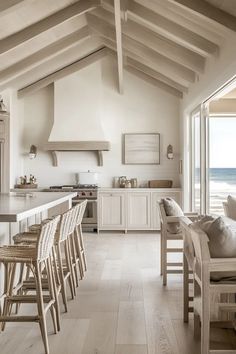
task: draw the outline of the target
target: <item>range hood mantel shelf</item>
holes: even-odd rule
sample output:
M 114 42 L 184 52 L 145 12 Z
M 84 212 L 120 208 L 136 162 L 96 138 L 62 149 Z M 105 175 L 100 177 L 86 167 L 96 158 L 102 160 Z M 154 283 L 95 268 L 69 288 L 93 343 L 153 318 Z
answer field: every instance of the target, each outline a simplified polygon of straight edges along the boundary
M 99 166 L 103 166 L 103 151 L 109 151 L 110 149 L 110 143 L 107 141 L 59 141 L 51 141 L 53 142 L 48 142 L 44 145 L 43 149 L 46 151 L 50 151 L 52 155 L 53 165 L 54 166 L 58 166 L 58 161 L 57 152 L 62 151 L 92 151 L 96 153 L 97 155 L 98 160 L 98 164 Z

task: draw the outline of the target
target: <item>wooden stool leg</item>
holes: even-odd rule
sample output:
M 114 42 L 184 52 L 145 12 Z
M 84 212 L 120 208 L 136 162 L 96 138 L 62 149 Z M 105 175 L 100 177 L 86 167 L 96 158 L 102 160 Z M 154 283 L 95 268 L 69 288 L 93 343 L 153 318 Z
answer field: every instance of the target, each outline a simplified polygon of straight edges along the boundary
M 60 315 L 59 296 L 59 292 L 61 289 L 61 285 L 59 277 L 57 263 L 55 251 L 55 247 L 53 245 L 52 252 L 52 258 L 50 258 L 51 267 L 52 271 L 52 275 L 54 291 L 56 300 L 55 306 L 56 312 L 57 324 L 57 328 L 59 332 L 60 330 Z
M 79 269 L 80 273 L 81 280 L 84 276 L 83 261 L 81 251 L 80 241 L 80 237 L 78 229 L 78 227 L 76 227 L 75 233 L 74 237 L 75 235 L 75 244 L 77 253 Z
M 79 280 L 77 266 L 76 258 L 76 254 L 75 243 L 74 236 L 72 233 L 70 236 L 70 246 L 72 258 L 72 263 L 73 261 L 72 266 L 74 271 L 75 281 L 76 287 L 80 286 L 79 285 Z
M 48 288 L 50 297 L 53 302 L 54 300 L 54 304 L 50 308 L 51 315 L 54 329 L 54 333 L 56 334 L 58 330 L 57 328 L 56 313 L 55 309 L 56 301 L 56 296 L 54 291 L 55 287 L 53 285 L 52 272 L 52 268 L 51 270 L 52 265 L 50 261 L 50 256 L 46 261 L 46 268 L 48 284 Z
M 43 297 L 42 286 L 41 279 L 41 275 L 40 266 L 37 262 L 35 265 L 35 275 L 36 285 L 37 303 L 38 309 L 39 323 L 41 332 L 46 354 L 49 354 L 49 346 L 47 334 L 46 320 L 45 315 Z
M 68 238 L 65 242 L 65 250 L 67 262 L 67 266 L 68 266 L 70 272 L 69 281 L 72 284 L 70 284 L 72 296 L 72 298 L 73 300 L 76 295 L 76 291 L 75 280 L 73 269 L 71 254 L 70 243 Z
M 164 232 L 163 234 L 163 286 L 166 286 L 167 284 L 167 242 Z
M 187 323 L 189 322 L 189 270 L 187 260 L 185 255 L 183 255 L 183 298 L 184 302 L 183 307 L 184 312 L 183 316 L 184 318 L 184 322 Z
M 55 247 L 57 248 L 58 264 L 58 269 L 60 278 L 61 286 L 61 290 L 62 298 L 65 310 L 65 312 L 68 312 L 67 301 L 66 287 L 63 270 L 62 258 L 60 244 L 59 244 Z
M 194 338 L 198 340 L 201 336 L 201 323 L 199 314 L 196 313 L 195 308 L 194 310 Z M 200 288 L 198 283 L 194 280 L 194 297 L 200 296 L 201 289 Z
M 80 247 L 82 254 L 83 261 L 84 267 L 84 271 L 87 271 L 87 264 L 85 252 L 85 249 L 83 239 L 82 226 L 80 223 L 79 228 L 79 235 Z
M 163 235 L 162 225 L 161 224 L 160 240 L 160 274 L 163 275 L 163 267 L 164 251 Z

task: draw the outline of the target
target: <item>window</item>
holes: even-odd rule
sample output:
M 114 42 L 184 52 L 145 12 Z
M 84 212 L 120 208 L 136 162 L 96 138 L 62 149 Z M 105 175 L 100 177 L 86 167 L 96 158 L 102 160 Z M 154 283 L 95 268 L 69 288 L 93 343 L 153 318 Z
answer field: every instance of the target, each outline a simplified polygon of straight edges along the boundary
M 192 113 L 191 126 L 192 124 L 192 199 L 192 210 L 198 212 L 200 212 L 201 204 L 201 185 L 200 181 L 201 175 L 201 134 L 201 123 L 200 116 L 201 118 L 200 109 Z
M 215 214 L 224 215 L 222 202 L 225 201 L 229 194 L 236 194 L 236 157 L 235 153 L 236 149 L 236 116 L 210 116 L 209 121 L 209 187 L 209 193 L 208 198 L 209 212 Z

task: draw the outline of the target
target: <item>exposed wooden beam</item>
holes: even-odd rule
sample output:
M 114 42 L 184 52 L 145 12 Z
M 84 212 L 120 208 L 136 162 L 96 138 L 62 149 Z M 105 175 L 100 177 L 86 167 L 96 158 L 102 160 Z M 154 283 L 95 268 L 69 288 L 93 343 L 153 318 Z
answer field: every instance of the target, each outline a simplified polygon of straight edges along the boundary
M 157 34 L 153 31 L 146 27 L 139 24 L 129 19 L 127 21 L 122 23 L 122 33 L 131 38 L 150 47 L 157 52 L 181 64 L 194 71 L 199 73 L 203 73 L 205 64 L 205 58 L 201 55 L 190 50 L 170 40 L 166 40 L 166 38 L 162 36 Z M 91 13 L 112 25 L 114 25 L 114 17 L 111 12 L 99 7 Z
M 129 52 L 125 50 L 124 52 L 125 58 L 124 62 L 124 66 L 127 65 L 136 69 L 153 78 L 159 81 L 161 81 L 174 88 L 181 92 L 188 92 L 188 87 L 184 86 L 173 80 L 162 74 L 161 73 L 142 62 L 142 59 Z M 111 47 L 107 49 L 107 53 L 114 58 L 116 58 L 116 54 L 115 50 L 112 49 L 112 45 Z
M 235 98 L 229 99 L 222 98 L 220 99 L 215 101 L 211 101 L 209 105 L 209 109 L 210 115 L 215 115 L 213 114 L 220 115 L 235 115 L 236 113 L 236 100 Z
M 122 38 L 121 21 L 121 17 L 120 0 L 114 0 L 114 5 L 115 23 L 116 41 L 117 53 L 117 57 L 118 75 L 118 79 L 119 93 L 122 94 L 123 94 L 123 62 L 122 43 Z
M 107 55 L 107 50 L 105 47 L 101 47 L 85 56 L 65 67 L 56 71 L 25 87 L 18 90 L 18 97 L 22 97 L 26 95 L 31 94 L 36 91 L 42 88 L 47 86 L 55 81 L 56 81 L 64 77 L 82 69 Z
M 145 58 L 141 57 L 127 49 L 123 49 L 123 53 L 126 59 L 129 58 L 143 65 L 152 71 L 152 70 L 158 74 L 160 75 L 159 80 L 161 80 L 161 78 L 166 78 L 164 79 L 170 80 L 174 83 L 180 87 L 175 86 L 177 89 L 184 92 L 187 92 L 189 83 L 184 80 L 177 79 L 172 76 L 172 73 L 166 72 L 163 73 L 162 69 L 155 63 L 151 62 Z M 102 42 L 108 49 L 108 54 L 113 55 L 111 56 L 116 56 L 116 50 L 114 42 L 104 37 L 101 37 Z M 167 81 L 163 80 L 161 81 L 165 82 Z M 150 71 L 149 74 L 150 76 Z
M 1 85 L 13 79 L 35 67 L 52 58 L 72 47 L 76 45 L 80 41 L 89 37 L 90 32 L 88 26 L 84 26 L 84 27 L 70 34 L 38 51 L 22 60 L 7 68 L 1 71 L 0 72 L 0 83 Z
M 181 92 L 174 88 L 166 84 L 161 81 L 157 80 L 152 77 L 151 77 L 135 68 L 128 65 L 126 65 L 125 68 L 127 70 L 136 76 L 137 76 L 143 80 L 169 93 L 179 98 L 182 98 L 183 96 L 182 92 Z
M 176 89 L 181 92 L 188 92 L 188 88 L 185 86 L 181 85 L 173 80 L 172 80 L 165 76 L 152 69 L 138 61 L 131 58 L 127 57 L 125 63 L 129 66 L 131 66 L 142 72 L 147 75 L 170 86 Z
M 155 27 L 155 31 L 156 31 L 165 37 L 170 39 L 192 50 L 202 55 L 207 56 L 218 53 L 219 48 L 216 44 L 193 32 L 187 29 L 163 16 L 132 0 L 129 0 L 128 10 L 136 17 L 137 17 L 143 21 L 151 24 Z
M 15 11 L 15 7 L 18 6 L 22 6 L 27 2 L 25 1 L 30 1 L 28 0 L 1 0 L 0 3 L 0 16 L 7 13 L 8 12 L 13 10 L 14 9 Z M 29 0 L 31 1 L 33 0 Z
M 122 40 L 123 48 L 128 50 L 154 63 L 160 67 L 163 73 L 167 72 L 171 75 L 176 78 L 182 79 L 189 82 L 195 82 L 195 73 L 191 70 L 187 68 L 182 65 L 175 62 L 170 59 L 159 54 L 152 49 L 124 35 Z M 112 26 L 105 23 L 101 20 L 90 14 L 87 14 L 88 22 L 89 26 L 104 37 L 115 42 L 116 38 L 115 37 L 115 32 Z
M 204 0 L 167 0 L 170 2 L 180 6 L 183 8 L 188 10 L 209 21 L 209 22 L 214 21 L 218 23 L 231 30 L 236 31 L 236 17 L 228 13 L 223 10 L 218 8 Z
M 100 0 L 81 0 L 59 11 L 36 23 L 29 26 L 24 29 L 1 40 L 0 41 L 0 54 L 2 54 L 27 41 L 40 34 L 76 16 L 80 15 L 89 11 L 95 8 L 100 4 Z

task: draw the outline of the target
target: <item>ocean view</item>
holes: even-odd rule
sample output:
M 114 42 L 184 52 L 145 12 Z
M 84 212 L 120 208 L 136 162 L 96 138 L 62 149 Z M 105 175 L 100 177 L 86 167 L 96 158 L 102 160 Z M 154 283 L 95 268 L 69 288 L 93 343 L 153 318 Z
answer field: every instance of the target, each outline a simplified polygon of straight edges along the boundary
M 227 196 L 230 194 L 236 196 L 236 168 L 211 168 L 209 172 L 209 179 L 210 183 L 209 190 L 209 208 L 210 213 L 220 214 L 224 213 L 223 209 L 222 202 L 226 200 Z
M 236 197 L 236 168 L 210 168 L 209 171 L 209 213 L 212 213 L 220 215 L 224 214 L 223 206 L 222 201 L 226 201 L 228 194 L 232 195 Z M 196 182 L 195 187 L 195 204 L 198 211 L 200 200 L 200 168 L 195 171 Z

